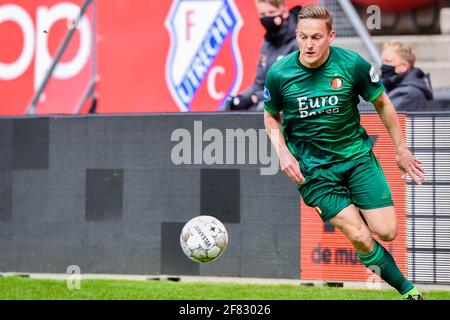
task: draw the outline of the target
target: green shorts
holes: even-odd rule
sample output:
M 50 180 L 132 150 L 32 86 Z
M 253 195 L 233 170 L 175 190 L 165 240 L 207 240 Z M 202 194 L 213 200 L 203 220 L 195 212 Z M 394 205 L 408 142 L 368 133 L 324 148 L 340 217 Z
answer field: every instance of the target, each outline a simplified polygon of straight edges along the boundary
M 345 208 L 352 204 L 361 209 L 366 210 L 393 206 L 391 191 L 381 167 L 372 151 L 366 155 L 356 159 L 320 167 L 313 170 L 311 174 L 305 177 L 305 183 L 298 186 L 298 188 L 306 205 L 311 207 L 315 207 L 321 218 L 325 223 Z

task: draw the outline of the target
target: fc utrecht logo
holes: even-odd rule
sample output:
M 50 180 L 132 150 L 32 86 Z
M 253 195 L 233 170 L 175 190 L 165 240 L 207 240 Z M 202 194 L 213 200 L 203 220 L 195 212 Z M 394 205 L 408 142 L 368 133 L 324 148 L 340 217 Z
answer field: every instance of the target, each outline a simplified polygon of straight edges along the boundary
M 181 111 L 213 111 L 219 109 L 230 95 L 235 95 L 242 82 L 242 62 L 238 44 L 238 34 L 242 24 L 242 19 L 233 0 L 174 0 L 166 20 L 165 25 L 169 32 L 171 40 L 171 44 L 166 64 L 166 81 L 172 95 Z

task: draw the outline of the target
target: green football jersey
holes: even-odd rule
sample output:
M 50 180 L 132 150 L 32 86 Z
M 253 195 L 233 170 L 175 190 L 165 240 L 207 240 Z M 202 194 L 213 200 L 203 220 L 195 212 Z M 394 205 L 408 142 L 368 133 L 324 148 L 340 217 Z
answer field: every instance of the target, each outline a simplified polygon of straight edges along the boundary
M 299 60 L 299 51 L 294 52 L 275 63 L 269 70 L 266 80 L 264 94 L 265 110 L 270 113 L 275 114 L 283 111 L 283 123 L 282 128 L 288 147 L 300 162 L 301 170 L 307 172 L 315 167 L 356 158 L 368 153 L 373 146 L 367 133 L 360 123 L 360 116 L 358 108 L 359 96 L 369 102 L 373 101 L 382 94 L 384 88 L 373 66 L 355 52 L 336 47 L 330 47 L 330 54 L 326 62 L 318 68 L 311 69 L 301 64 Z

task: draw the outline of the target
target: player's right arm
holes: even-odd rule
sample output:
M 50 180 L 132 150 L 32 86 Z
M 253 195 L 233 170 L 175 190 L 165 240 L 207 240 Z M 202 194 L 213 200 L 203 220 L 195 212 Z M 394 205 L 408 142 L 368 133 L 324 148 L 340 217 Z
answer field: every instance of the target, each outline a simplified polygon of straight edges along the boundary
M 299 163 L 290 151 L 288 147 L 283 133 L 281 128 L 282 122 L 281 116 L 282 108 L 282 99 L 280 91 L 280 79 L 279 79 L 276 71 L 274 71 L 274 65 L 268 72 L 266 79 L 263 96 L 264 100 L 264 124 L 268 135 L 276 151 L 279 158 L 281 170 L 292 180 L 297 184 L 303 184 L 305 180 L 300 170 Z
M 267 133 L 276 151 L 279 158 L 281 170 L 292 180 L 297 184 L 303 184 L 305 180 L 300 170 L 298 162 L 292 154 L 286 144 L 285 138 L 282 132 L 281 127 L 281 118 L 280 114 L 273 114 L 267 111 L 264 111 L 264 122 Z

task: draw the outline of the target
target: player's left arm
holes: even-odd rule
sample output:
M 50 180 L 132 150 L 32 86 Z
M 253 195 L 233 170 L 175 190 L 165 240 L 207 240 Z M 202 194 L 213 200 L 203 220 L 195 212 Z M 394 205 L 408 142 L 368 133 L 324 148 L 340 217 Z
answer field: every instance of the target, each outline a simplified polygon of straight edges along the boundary
M 425 171 L 421 166 L 422 162 L 415 158 L 408 148 L 405 140 L 403 136 L 399 120 L 398 119 L 396 110 L 391 101 L 384 91 L 379 97 L 372 101 L 383 123 L 390 135 L 394 145 L 396 153 L 396 157 L 398 166 L 403 173 L 408 175 L 419 185 L 426 180 Z

